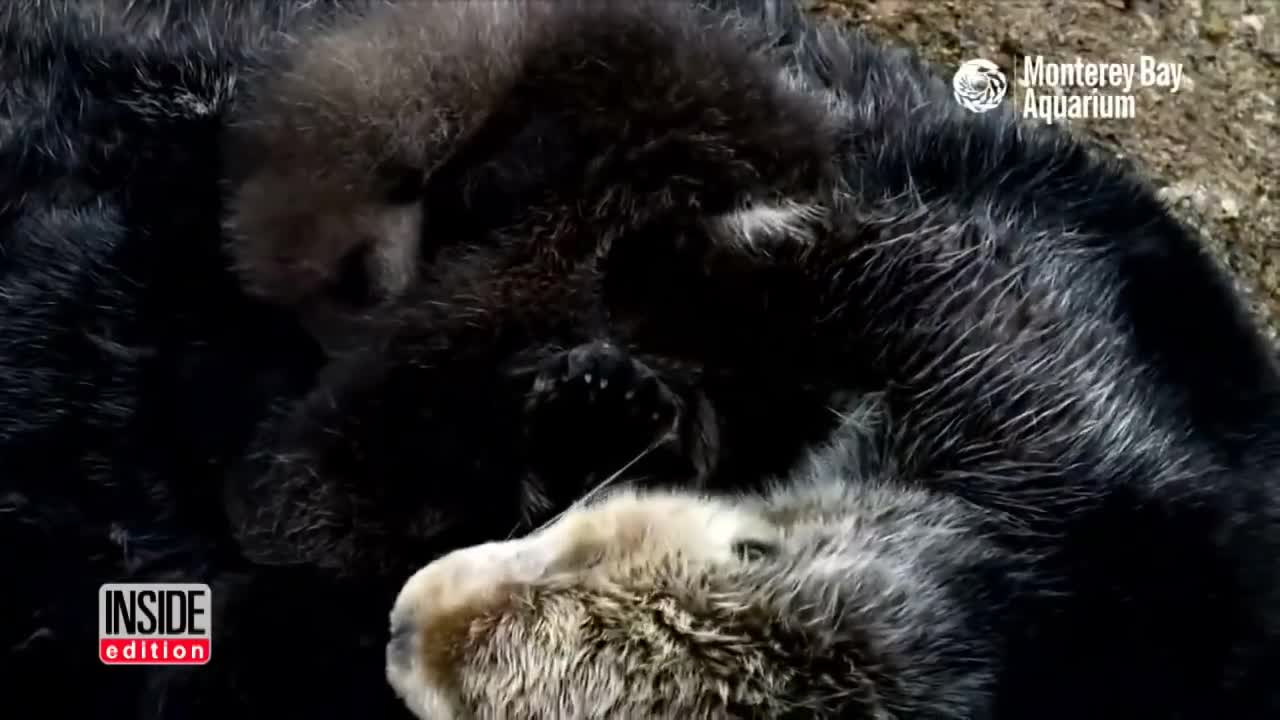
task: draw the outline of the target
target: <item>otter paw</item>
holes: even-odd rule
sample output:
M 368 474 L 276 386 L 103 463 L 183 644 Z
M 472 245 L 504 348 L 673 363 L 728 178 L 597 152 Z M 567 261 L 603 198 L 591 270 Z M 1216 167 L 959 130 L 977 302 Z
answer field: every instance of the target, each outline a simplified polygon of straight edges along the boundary
M 619 453 L 637 453 L 672 432 L 678 423 L 680 403 L 677 397 L 654 371 L 619 347 L 608 342 L 600 341 L 578 346 L 555 355 L 541 365 L 535 377 L 528 397 L 526 433 L 532 444 L 546 454 L 554 453 L 565 459 L 564 452 L 577 458 L 613 456 Z

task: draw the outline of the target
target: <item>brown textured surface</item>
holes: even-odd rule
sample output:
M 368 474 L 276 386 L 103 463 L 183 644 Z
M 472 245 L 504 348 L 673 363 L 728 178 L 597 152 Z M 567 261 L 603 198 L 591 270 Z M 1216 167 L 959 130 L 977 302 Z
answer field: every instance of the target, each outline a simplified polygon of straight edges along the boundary
M 1136 87 L 1136 118 L 1074 120 L 1069 123 L 1110 151 L 1130 160 L 1157 185 L 1177 215 L 1199 230 L 1210 248 L 1231 271 L 1268 337 L 1280 346 L 1280 0 L 942 0 L 806 0 L 810 8 L 866 28 L 872 34 L 916 47 L 949 72 L 966 59 L 981 57 L 999 64 L 1007 76 L 1024 55 L 1043 55 L 1047 62 L 1137 62 L 1141 53 L 1184 64 L 1184 81 L 1179 93 Z

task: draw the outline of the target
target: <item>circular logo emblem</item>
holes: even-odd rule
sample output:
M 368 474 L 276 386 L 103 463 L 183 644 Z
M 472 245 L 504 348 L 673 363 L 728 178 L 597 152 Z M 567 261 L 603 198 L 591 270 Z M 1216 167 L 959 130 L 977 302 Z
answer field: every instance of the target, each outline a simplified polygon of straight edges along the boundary
M 1007 80 L 997 65 L 984 59 L 975 59 L 964 62 L 958 69 L 953 78 L 953 92 L 957 102 L 968 110 L 979 113 L 988 111 L 999 105 L 1007 90 Z

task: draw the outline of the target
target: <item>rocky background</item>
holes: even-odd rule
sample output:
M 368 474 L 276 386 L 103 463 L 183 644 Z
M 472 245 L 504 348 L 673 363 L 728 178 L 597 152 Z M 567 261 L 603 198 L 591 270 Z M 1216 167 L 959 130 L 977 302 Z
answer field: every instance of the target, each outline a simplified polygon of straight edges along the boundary
M 1072 120 L 1069 124 L 1105 151 L 1129 160 L 1155 184 L 1177 215 L 1199 230 L 1210 248 L 1232 274 L 1267 336 L 1280 348 L 1280 0 L 804 0 L 810 9 L 855 25 L 880 38 L 913 46 L 950 73 L 963 61 L 981 57 L 998 64 L 1013 83 L 1012 69 L 1027 55 L 1043 55 L 1046 62 L 1138 62 L 1139 54 L 1185 65 L 1182 86 L 1175 95 L 1161 88 L 1136 88 L 1136 118 Z

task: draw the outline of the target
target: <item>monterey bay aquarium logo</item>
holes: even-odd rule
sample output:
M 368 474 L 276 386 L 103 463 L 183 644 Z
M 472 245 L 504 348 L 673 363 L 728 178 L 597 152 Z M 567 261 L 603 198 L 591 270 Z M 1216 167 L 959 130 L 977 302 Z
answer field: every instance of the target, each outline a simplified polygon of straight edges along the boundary
M 953 92 L 957 102 L 970 111 L 981 113 L 995 108 L 1005 96 L 1008 84 L 1005 76 L 998 66 L 991 62 L 983 59 L 974 59 L 962 64 L 953 77 Z
M 971 112 L 983 113 L 996 109 L 1009 94 L 1013 106 L 1025 117 L 1040 119 L 1049 124 L 1069 119 L 1133 119 L 1137 111 L 1136 88 L 1148 88 L 1175 94 L 1183 87 L 1186 80 L 1182 63 L 1162 62 L 1152 56 L 1140 55 L 1135 62 L 1087 62 L 1077 58 L 1068 62 L 1051 62 L 1040 56 L 1025 56 L 1015 70 L 1015 81 L 1010 81 L 999 65 L 984 59 L 972 59 L 961 64 L 952 78 L 953 94 L 957 103 Z
M 101 586 L 99 592 L 99 658 L 103 663 L 115 665 L 203 665 L 209 661 L 211 649 L 212 600 L 209 586 L 203 584 L 115 583 Z

